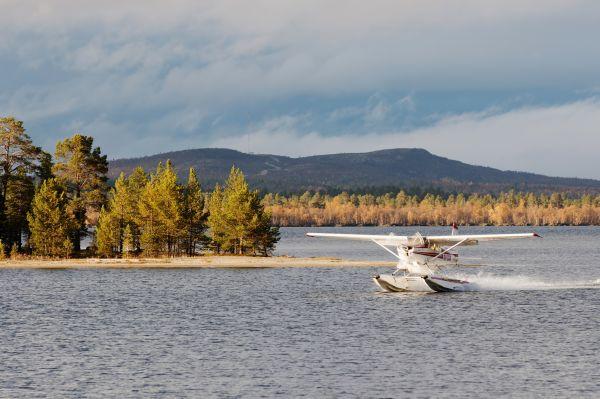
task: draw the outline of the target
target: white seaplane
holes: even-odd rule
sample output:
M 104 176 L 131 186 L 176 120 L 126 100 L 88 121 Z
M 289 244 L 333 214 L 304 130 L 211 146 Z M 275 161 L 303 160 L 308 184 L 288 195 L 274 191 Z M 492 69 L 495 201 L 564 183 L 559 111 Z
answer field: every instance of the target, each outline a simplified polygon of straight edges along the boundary
M 441 269 L 451 266 L 459 266 L 458 255 L 454 250 L 460 246 L 471 245 L 476 245 L 480 242 L 541 237 L 535 233 L 458 235 L 456 225 L 452 225 L 452 235 L 438 236 L 424 236 L 419 233 L 411 236 L 380 235 L 322 233 L 309 232 L 306 236 L 363 241 L 370 241 L 378 245 L 398 259 L 396 269 L 392 274 L 377 275 L 373 277 L 374 282 L 385 291 L 392 292 L 416 291 L 427 292 L 435 291 L 440 292 L 465 291 L 476 290 L 476 285 L 468 281 L 447 277 L 440 273 Z M 394 252 L 390 247 L 395 248 Z

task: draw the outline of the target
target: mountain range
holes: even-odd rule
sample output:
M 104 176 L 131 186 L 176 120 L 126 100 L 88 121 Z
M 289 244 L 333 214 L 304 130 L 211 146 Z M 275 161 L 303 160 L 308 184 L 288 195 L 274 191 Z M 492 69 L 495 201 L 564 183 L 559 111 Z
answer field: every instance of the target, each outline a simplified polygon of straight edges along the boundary
M 243 153 L 235 150 L 218 148 L 203 148 L 170 152 L 137 158 L 111 160 L 109 164 L 109 178 L 114 179 L 122 172 L 129 173 L 137 166 L 142 166 L 147 172 L 155 169 L 158 163 L 170 160 L 182 179 L 190 167 L 194 167 L 198 172 L 205 189 L 225 180 L 233 164 L 243 170 L 251 186 L 265 191 L 288 193 L 295 193 L 307 190 L 334 192 L 344 190 L 358 192 L 382 192 L 414 188 L 469 192 L 497 192 L 511 189 L 537 192 L 558 191 L 600 193 L 600 181 L 589 179 L 554 177 L 524 172 L 498 170 L 490 167 L 476 166 L 432 154 L 426 150 L 417 148 L 400 148 L 361 153 L 346 153 L 300 157 L 292 157 L 276 155 Z

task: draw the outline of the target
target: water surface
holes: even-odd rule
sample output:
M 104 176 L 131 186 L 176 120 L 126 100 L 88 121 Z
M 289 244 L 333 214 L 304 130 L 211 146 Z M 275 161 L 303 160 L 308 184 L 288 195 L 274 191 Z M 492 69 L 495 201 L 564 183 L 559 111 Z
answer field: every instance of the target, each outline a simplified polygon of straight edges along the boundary
M 481 292 L 441 294 L 380 294 L 369 276 L 386 269 L 353 268 L 341 269 L 220 269 L 0 270 L 0 397 L 441 397 L 599 397 L 600 303 L 600 228 L 537 229 L 545 239 L 488 244 L 460 251 L 474 263 L 487 263 L 486 267 L 457 271 L 484 284 Z M 305 228 L 285 229 L 278 252 L 301 256 L 336 256 L 345 258 L 387 260 L 389 255 L 372 245 L 304 238 Z M 399 228 L 321 229 L 329 231 L 406 234 L 418 230 Z M 520 228 L 472 228 L 462 232 L 494 232 L 531 230 Z M 422 233 L 447 233 L 447 229 L 419 228 Z

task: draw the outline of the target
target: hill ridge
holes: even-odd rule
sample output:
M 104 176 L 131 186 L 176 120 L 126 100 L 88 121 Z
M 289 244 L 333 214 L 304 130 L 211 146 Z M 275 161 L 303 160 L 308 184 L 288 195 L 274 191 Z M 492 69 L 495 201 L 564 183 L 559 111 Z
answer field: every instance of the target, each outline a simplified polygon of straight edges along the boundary
M 418 187 L 433 187 L 448 191 L 483 192 L 495 192 L 511 189 L 539 192 L 544 191 L 562 191 L 600 193 L 600 180 L 569 177 L 555 177 L 521 171 L 502 170 L 486 166 L 478 166 L 436 155 L 422 148 L 393 148 L 367 152 L 341 153 L 295 157 L 281 155 L 245 153 L 237 150 L 225 148 L 199 148 L 167 152 L 139 157 L 110 160 L 109 177 L 113 179 L 121 172 L 129 173 L 138 165 L 149 171 L 153 170 L 159 162 L 170 159 L 179 173 L 193 167 L 197 169 L 205 186 L 211 186 L 225 179 L 232 165 L 241 168 L 252 186 L 271 192 L 299 192 L 307 190 L 334 191 L 346 190 L 355 191 L 362 188 L 393 187 L 399 188 Z

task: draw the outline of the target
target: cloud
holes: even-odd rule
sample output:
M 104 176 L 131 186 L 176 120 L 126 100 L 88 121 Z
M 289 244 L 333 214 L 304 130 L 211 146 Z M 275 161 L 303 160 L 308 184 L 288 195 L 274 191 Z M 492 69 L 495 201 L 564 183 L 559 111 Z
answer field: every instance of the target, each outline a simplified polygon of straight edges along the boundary
M 219 143 L 235 145 L 246 132 L 254 134 L 255 151 L 279 152 L 279 146 L 302 153 L 406 145 L 423 146 L 454 157 L 503 167 L 528 169 L 557 174 L 594 173 L 582 166 L 590 147 L 584 140 L 565 143 L 572 153 L 552 159 L 536 150 L 545 144 L 536 132 L 549 132 L 553 143 L 563 144 L 557 133 L 562 126 L 564 135 L 590 131 L 583 122 L 597 122 L 588 111 L 578 121 L 558 112 L 596 104 L 595 100 L 577 101 L 593 95 L 600 84 L 600 54 L 597 50 L 599 2 L 591 0 L 499 0 L 347 1 L 211 0 L 147 0 L 87 2 L 76 0 L 3 0 L 0 39 L 0 112 L 22 118 L 32 137 L 51 150 L 54 142 L 76 129 L 96 137 L 110 157 L 132 156 Z M 517 116 L 538 114 L 545 110 L 566 120 L 539 120 L 540 128 Z M 492 134 L 509 138 L 497 146 L 507 153 L 496 158 L 489 146 Z M 527 98 L 533 89 L 543 94 L 510 103 L 511 97 Z M 305 148 L 289 148 L 286 139 L 295 139 Z M 574 93 L 571 104 L 548 107 L 566 102 L 563 93 Z M 498 110 L 476 113 L 499 102 Z M 491 98 L 478 102 L 482 93 L 491 93 Z M 536 160 L 518 154 L 537 153 Z M 468 129 L 481 133 L 469 137 Z M 455 144 L 451 136 L 464 138 Z M 524 129 L 520 138 L 514 129 Z M 513 119 L 515 126 L 503 126 Z
M 253 98 L 277 98 L 291 95 L 372 92 L 396 85 L 411 89 L 454 89 L 565 84 L 595 77 L 600 61 L 595 39 L 600 33 L 596 17 L 600 11 L 600 4 L 593 1 L 462 1 L 454 2 L 436 1 L 406 2 L 388 1 L 300 2 L 260 1 L 178 1 L 167 3 L 156 1 L 108 1 L 97 3 L 63 0 L 41 2 L 32 1 L 7 1 L 0 16 L 5 55 L 18 53 L 14 67 L 28 67 L 33 74 L 51 67 L 66 72 L 83 87 L 89 87 L 93 77 L 103 73 L 116 82 L 140 73 L 150 82 L 162 82 L 163 90 L 156 93 L 167 101 L 176 102 L 172 93 L 180 93 L 188 100 L 207 106 L 209 95 L 219 97 L 219 102 L 238 103 Z
M 600 100 L 592 98 L 558 106 L 523 108 L 497 114 L 494 110 L 478 113 L 470 113 L 448 117 L 431 126 L 406 132 L 392 132 L 376 134 L 324 136 L 316 132 L 305 133 L 296 129 L 292 119 L 282 123 L 271 121 L 249 133 L 249 146 L 253 152 L 283 154 L 294 156 L 346 152 L 360 152 L 399 147 L 415 147 L 424 148 L 436 154 L 470 163 L 503 169 L 529 171 L 559 176 L 574 176 L 600 179 L 600 172 L 597 167 L 597 150 L 600 146 Z M 246 151 L 248 145 L 246 140 L 242 142 L 237 136 L 214 140 L 213 146 L 235 148 Z

